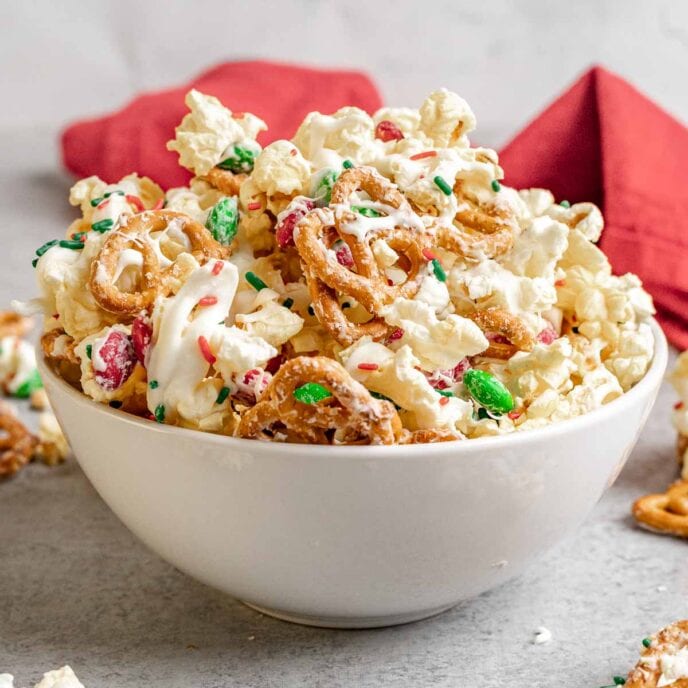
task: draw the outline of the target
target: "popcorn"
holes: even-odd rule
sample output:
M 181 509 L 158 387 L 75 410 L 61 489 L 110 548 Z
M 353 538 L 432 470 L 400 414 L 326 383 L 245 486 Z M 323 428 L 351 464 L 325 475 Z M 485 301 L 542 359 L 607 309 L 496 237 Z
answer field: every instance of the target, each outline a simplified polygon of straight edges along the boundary
M 46 330 L 56 330 L 45 342 L 66 376 L 94 400 L 161 422 L 205 431 L 280 441 L 375 442 L 434 441 L 456 433 L 470 438 L 524 431 L 595 410 L 634 386 L 646 372 L 653 356 L 652 301 L 635 275 L 616 276 L 596 243 L 604 226 L 600 211 L 592 204 L 559 202 L 545 189 L 516 190 L 499 183 L 504 176 L 495 150 L 470 146 L 468 136 L 477 123 L 469 105 L 457 95 L 442 88 L 430 94 L 418 109 L 383 108 L 371 116 L 357 107 L 343 107 L 333 114 L 309 113 L 290 141 L 278 140 L 262 149 L 255 139 L 266 124 L 251 114 L 233 113 L 213 97 L 192 90 L 185 99 L 189 109 L 168 146 L 196 176 L 188 185 L 164 192 L 150 179 L 129 175 L 112 186 L 93 176 L 74 185 L 69 198 L 83 213 L 70 227 L 68 241 L 50 241 L 35 253 Z M 129 223 L 145 228 L 106 264 L 100 259 L 116 242 L 108 240 Z M 24 370 L 9 341 L 0 354 L 0 372 L 9 386 L 11 373 Z M 113 280 L 121 298 L 123 305 L 102 295 Z M 184 229 L 184 220 L 172 212 L 196 220 L 194 240 Z M 688 431 L 688 412 L 676 411 L 675 423 Z M 311 381 L 320 395 L 294 394 Z M 485 390 L 499 391 L 499 405 Z M 319 379 L 303 382 L 304 370 Z
M 400 327 L 403 331 L 403 337 L 399 340 L 401 345 L 408 345 L 425 370 L 431 370 L 453 368 L 462 358 L 475 355 L 485 350 L 490 344 L 478 326 L 469 319 L 454 315 L 449 315 L 443 320 L 439 320 L 432 309 L 424 303 L 407 299 L 399 299 L 382 311 L 383 316 L 388 324 Z
M 212 168 L 220 163 L 227 157 L 230 146 L 238 145 L 246 147 L 256 154 L 260 151 L 260 147 L 255 140 L 259 132 L 267 129 L 265 123 L 254 115 L 246 113 L 240 118 L 233 117 L 231 111 L 224 107 L 217 98 L 205 95 L 194 89 L 187 94 L 185 101 L 191 112 L 184 117 L 181 124 L 177 127 L 175 139 L 167 143 L 168 150 L 179 152 L 180 164 L 199 176 L 206 175 Z

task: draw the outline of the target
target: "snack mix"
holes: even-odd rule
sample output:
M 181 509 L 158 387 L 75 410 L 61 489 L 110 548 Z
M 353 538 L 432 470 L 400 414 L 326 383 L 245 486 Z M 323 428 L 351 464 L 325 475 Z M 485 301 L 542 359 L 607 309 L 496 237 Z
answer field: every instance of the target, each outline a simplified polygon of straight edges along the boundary
M 215 98 L 192 90 L 185 99 L 189 109 L 168 146 L 194 176 L 187 187 L 164 191 L 150 179 L 132 174 L 111 185 L 91 176 L 72 187 L 69 201 L 82 210 L 63 238 L 41 245 L 34 258 L 45 321 L 42 349 L 54 370 L 92 399 L 157 422 L 228 435 L 274 441 L 340 444 L 418 443 L 490 436 L 538 427 L 583 414 L 619 397 L 643 377 L 653 356 L 652 303 L 636 275 L 613 276 L 607 257 L 595 246 L 604 225 L 600 210 L 591 203 L 570 204 L 541 189 L 517 191 L 500 183 L 503 175 L 494 150 L 470 146 L 467 136 L 477 122 L 467 103 L 454 93 L 438 89 L 417 110 L 385 108 L 371 116 L 351 106 L 330 115 L 309 113 L 290 141 L 278 140 L 261 149 L 255 138 L 267 126 L 255 115 L 229 111 Z
M 681 688 L 688 686 L 688 621 L 682 620 L 673 623 L 641 641 L 644 649 L 636 666 L 629 674 L 625 681 L 621 678 L 613 682 L 617 685 L 624 685 L 628 688 L 662 688 L 666 687 Z

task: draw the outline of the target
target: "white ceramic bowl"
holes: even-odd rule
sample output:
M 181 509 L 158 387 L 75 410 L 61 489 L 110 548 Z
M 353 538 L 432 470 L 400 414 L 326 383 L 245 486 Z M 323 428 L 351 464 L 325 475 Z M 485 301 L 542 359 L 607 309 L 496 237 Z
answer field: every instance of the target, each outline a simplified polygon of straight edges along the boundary
M 623 466 L 650 411 L 666 367 L 667 345 L 660 328 L 653 322 L 656 350 L 654 361 L 644 379 L 622 397 L 589 414 L 540 429 L 509 436 L 429 445 L 378 447 L 332 447 L 273 444 L 218 436 L 155 424 L 97 404 L 59 379 L 38 355 L 40 370 L 49 398 L 84 471 L 107 504 L 144 543 L 180 570 L 268 614 L 300 623 L 336 627 L 369 627 L 402 623 L 430 616 L 506 581 L 581 523 Z

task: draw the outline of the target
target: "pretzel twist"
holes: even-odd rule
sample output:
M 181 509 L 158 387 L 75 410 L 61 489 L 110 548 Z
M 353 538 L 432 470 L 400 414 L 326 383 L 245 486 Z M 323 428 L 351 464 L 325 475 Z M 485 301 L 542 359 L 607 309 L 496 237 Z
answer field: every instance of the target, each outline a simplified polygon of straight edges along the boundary
M 13 311 L 9 310 L 5 311 L 0 311 L 0 337 L 12 336 L 21 337 L 25 336 L 30 331 L 33 324 L 32 320 Z
M 536 342 L 519 317 L 501 308 L 488 308 L 478 310 L 466 316 L 477 324 L 485 334 L 496 334 L 506 338 L 508 342 L 491 341 L 487 349 L 479 355 L 483 356 L 507 360 L 518 351 L 530 351 Z
M 4 405 L 0 407 L 0 479 L 13 476 L 31 460 L 38 441 L 12 412 L 9 408 Z
M 664 494 L 650 494 L 638 499 L 633 505 L 632 510 L 633 515 L 640 524 L 650 529 L 661 533 L 684 537 L 688 537 L 688 481 L 677 481 L 670 486 Z
M 371 231 L 362 238 L 346 230 L 346 225 L 361 219 L 349 208 L 352 194 L 358 190 L 364 191 L 373 200 L 393 209 L 412 214 L 413 210 L 397 188 L 371 168 L 362 167 L 345 170 L 334 185 L 331 196 L 334 213 L 332 223 L 322 210 L 310 211 L 298 224 L 294 236 L 318 318 L 331 335 L 344 345 L 352 343 L 363 333 L 373 334 L 376 338 L 382 337 L 389 329 L 378 315 L 383 307 L 397 298 L 412 298 L 418 290 L 423 277 L 422 269 L 426 262 L 422 251 L 427 245 L 427 235 L 415 228 L 400 225 L 391 220 L 388 226 Z M 372 249 L 372 242 L 382 239 L 401 256 L 400 262 L 407 274 L 406 279 L 398 284 L 389 284 L 385 272 L 378 264 Z M 364 328 L 349 322 L 338 303 L 336 294 L 343 294 L 356 300 L 374 317 Z M 330 247 L 340 238 L 350 250 L 353 261 L 352 269 L 339 263 Z
M 222 193 L 228 196 L 238 196 L 242 185 L 248 177 L 248 174 L 238 173 L 234 173 L 228 170 L 225 170 L 219 167 L 214 167 L 205 175 L 200 178 Z
M 164 231 L 172 220 L 178 220 L 180 229 L 190 242 L 190 253 L 201 265 L 209 260 L 227 257 L 230 251 L 215 240 L 207 229 L 184 214 L 167 210 L 145 212 L 131 216 L 125 225 L 109 234 L 91 268 L 89 287 L 96 301 L 104 310 L 121 315 L 131 315 L 150 308 L 158 295 L 168 295 L 174 282 L 182 276 L 176 260 L 166 267 L 162 267 L 150 234 Z M 119 262 L 122 251 L 129 248 L 141 253 L 142 263 L 139 289 L 131 292 L 122 291 L 116 284 Z
M 624 688 L 657 688 L 663 673 L 661 661 L 661 656 L 673 656 L 688 645 L 688 620 L 680 620 L 671 624 L 649 638 L 649 646 L 644 649 L 638 662 L 633 670 L 629 674 Z M 668 684 L 673 688 L 688 688 L 688 678 L 680 678 Z
M 329 358 L 321 356 L 312 357 L 300 356 L 283 364 L 275 375 L 266 391 L 256 405 L 243 414 L 236 433 L 242 437 L 273 441 L 280 432 L 289 440 L 317 444 L 394 444 L 402 433 L 401 420 L 390 402 L 373 398 L 365 387 L 351 377 L 341 364 Z M 302 403 L 295 398 L 294 391 L 306 383 L 317 383 L 327 388 L 332 395 L 317 404 Z

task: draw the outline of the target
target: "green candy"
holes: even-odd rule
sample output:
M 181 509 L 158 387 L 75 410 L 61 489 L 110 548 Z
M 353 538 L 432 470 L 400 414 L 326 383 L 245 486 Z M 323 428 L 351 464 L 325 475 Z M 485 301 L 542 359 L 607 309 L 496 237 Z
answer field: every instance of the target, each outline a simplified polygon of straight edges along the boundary
M 43 383 L 37 370 L 35 368 L 29 376 L 14 392 L 14 396 L 20 398 L 28 398 L 35 391 L 43 387 Z
M 234 173 L 248 173 L 253 170 L 255 159 L 258 152 L 244 146 L 234 145 L 232 150 L 232 154 L 217 165 L 222 169 L 228 170 Z
M 214 237 L 220 244 L 227 245 L 231 244 L 237 232 L 239 216 L 236 197 L 227 197 L 219 201 L 209 212 L 206 222 L 206 226 Z
M 55 239 L 56 240 L 51 240 L 45 243 L 36 250 L 35 252 L 38 257 L 40 257 L 44 254 L 51 248 L 59 243 L 59 240 Z
M 338 177 L 338 174 L 335 170 L 329 169 L 323 173 L 318 182 L 315 191 L 315 198 L 320 201 L 325 205 L 329 205 L 331 197 L 332 188 Z
M 515 405 L 513 397 L 503 383 L 496 378 L 493 374 L 486 371 L 474 369 L 470 369 L 464 373 L 463 382 L 468 391 L 475 401 L 492 413 L 499 414 L 507 413 L 514 409 Z
M 332 396 L 331 392 L 325 387 L 317 383 L 307 383 L 294 390 L 293 395 L 296 400 L 302 403 L 313 405 Z
M 363 216 L 368 217 L 374 218 L 381 217 L 382 213 L 372 208 L 365 207 L 361 206 L 351 206 L 351 210 Z

